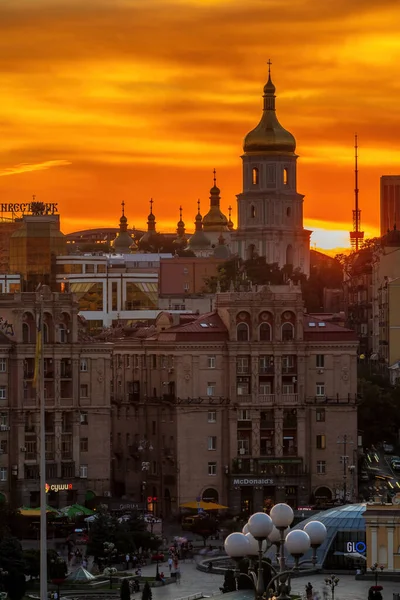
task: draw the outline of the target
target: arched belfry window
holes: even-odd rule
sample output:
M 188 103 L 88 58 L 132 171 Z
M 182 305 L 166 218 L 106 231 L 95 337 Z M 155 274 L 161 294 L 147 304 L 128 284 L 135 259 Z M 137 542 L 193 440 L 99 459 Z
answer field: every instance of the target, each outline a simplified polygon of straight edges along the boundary
M 282 324 L 281 330 L 282 336 L 282 341 L 289 341 L 294 340 L 294 326 L 291 322 L 287 322 Z
M 251 205 L 250 213 L 251 217 L 251 218 L 255 218 L 256 216 L 256 210 L 254 205 Z
M 271 341 L 271 326 L 269 323 L 265 322 L 260 324 L 259 329 L 259 340 L 262 341 Z
M 254 167 L 252 170 L 252 184 L 254 185 L 258 185 L 259 183 L 259 172 L 258 168 Z
M 283 171 L 283 183 L 284 185 L 288 185 L 289 180 L 289 176 L 288 169 L 285 167 Z
M 237 325 L 237 341 L 249 341 L 249 327 L 247 323 L 242 322 Z

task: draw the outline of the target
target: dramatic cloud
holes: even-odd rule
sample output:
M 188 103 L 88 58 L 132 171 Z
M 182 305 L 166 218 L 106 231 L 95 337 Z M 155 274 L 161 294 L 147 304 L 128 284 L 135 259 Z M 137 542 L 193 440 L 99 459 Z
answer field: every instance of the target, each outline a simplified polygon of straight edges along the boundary
M 32 172 L 33 171 L 39 171 L 48 169 L 54 167 L 64 166 L 72 164 L 68 161 L 62 160 L 53 160 L 41 163 L 33 164 L 21 164 L 1 170 L 0 171 L 0 177 Z
M 24 170 L 24 177 L 0 180 L 0 195 L 18 203 L 35 193 L 43 201 L 58 201 L 66 231 L 97 218 L 102 224 L 118 223 L 121 199 L 125 199 L 130 223 L 144 227 L 147 215 L 147 199 L 154 197 L 158 226 L 171 229 L 181 203 L 190 230 L 199 196 L 206 207 L 213 168 L 217 168 L 225 211 L 241 188 L 241 148 L 243 136 L 259 121 L 267 59 L 271 56 L 279 119 L 297 138 L 299 191 L 305 194 L 305 219 L 329 230 L 337 229 L 337 243 L 343 245 L 343 233 L 350 229 L 353 194 L 353 139 L 357 131 L 360 145 L 360 199 L 365 230 L 373 234 L 378 224 L 380 175 L 400 173 L 400 108 L 397 69 L 400 59 L 400 6 L 396 0 L 329 0 L 316 4 L 307 0 L 173 0 L 34 0 L 2 0 L 0 7 L 0 175 L 16 173 L 14 165 Z M 49 169 L 42 165 L 57 166 L 69 163 L 69 169 Z

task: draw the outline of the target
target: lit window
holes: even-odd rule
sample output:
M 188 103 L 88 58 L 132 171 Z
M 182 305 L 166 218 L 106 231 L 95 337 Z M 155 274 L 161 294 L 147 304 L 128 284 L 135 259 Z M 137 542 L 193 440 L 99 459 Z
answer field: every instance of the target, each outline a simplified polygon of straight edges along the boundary
M 317 449 L 325 449 L 326 447 L 326 436 L 322 434 L 323 435 L 317 435 L 316 438 L 316 445 Z
M 208 475 L 215 476 L 217 475 L 217 463 L 215 462 L 209 462 L 208 465 Z
M 283 173 L 283 183 L 284 185 L 288 185 L 288 169 L 286 168 L 284 168 Z
M 326 461 L 317 461 L 317 474 L 326 474 Z
M 253 217 L 253 220 L 256 216 L 256 210 L 253 204 L 251 207 L 250 215 L 252 219 Z
M 216 449 L 217 441 L 217 437 L 215 436 L 209 436 L 208 439 L 208 450 L 211 451 L 215 451 Z

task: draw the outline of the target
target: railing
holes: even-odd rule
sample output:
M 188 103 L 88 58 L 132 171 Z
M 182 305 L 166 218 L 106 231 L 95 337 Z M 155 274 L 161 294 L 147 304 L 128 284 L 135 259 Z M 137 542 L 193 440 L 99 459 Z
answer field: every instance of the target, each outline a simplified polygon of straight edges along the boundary
M 281 399 L 281 403 L 284 404 L 294 404 L 298 402 L 298 394 L 282 394 Z
M 275 401 L 275 395 L 273 394 L 266 394 L 264 395 L 258 395 L 258 401 L 260 404 L 269 405 L 273 405 Z

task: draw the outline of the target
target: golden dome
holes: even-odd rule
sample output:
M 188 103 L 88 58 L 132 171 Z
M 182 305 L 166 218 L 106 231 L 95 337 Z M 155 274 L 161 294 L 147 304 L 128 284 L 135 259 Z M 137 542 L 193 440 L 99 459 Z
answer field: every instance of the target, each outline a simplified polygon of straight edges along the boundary
M 214 168 L 214 184 L 210 191 L 210 208 L 208 212 L 203 219 L 203 225 L 204 231 L 210 232 L 211 231 L 228 231 L 228 220 L 226 216 L 221 212 L 220 207 L 220 190 L 216 184 L 216 172 Z
M 268 82 L 264 87 L 264 104 L 262 117 L 258 125 L 246 135 L 244 142 L 243 149 L 246 154 L 262 154 L 266 153 L 283 154 L 294 154 L 296 147 L 296 141 L 293 135 L 288 131 L 282 127 L 277 118 L 275 108 L 275 87 L 269 74 Z

